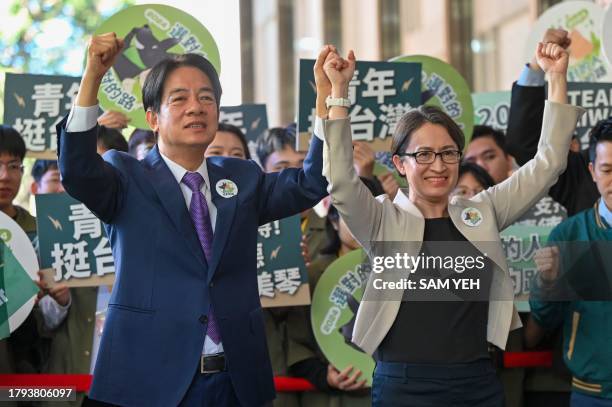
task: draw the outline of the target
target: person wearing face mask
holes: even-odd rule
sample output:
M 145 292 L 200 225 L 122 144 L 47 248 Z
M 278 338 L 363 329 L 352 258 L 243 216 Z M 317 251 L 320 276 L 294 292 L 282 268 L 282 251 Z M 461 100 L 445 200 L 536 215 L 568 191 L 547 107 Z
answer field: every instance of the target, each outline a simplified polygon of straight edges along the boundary
M 536 157 L 503 182 L 468 199 L 448 197 L 456 186 L 464 136 L 457 124 L 438 107 L 422 106 L 407 113 L 398 122 L 392 143 L 393 163 L 409 184 L 408 190 L 401 189 L 394 200 L 373 198 L 356 176 L 353 166 L 351 132 L 347 106 L 348 85 L 355 68 L 355 57 L 351 51 L 345 60 L 334 52 L 327 56 L 323 69 L 332 83 L 328 117 L 324 117 L 324 174 L 328 180 L 333 203 L 357 240 L 364 248 L 374 265 L 379 264 L 379 253 L 400 255 L 389 243 L 401 241 L 403 254 L 413 259 L 442 257 L 452 253 L 452 249 L 461 248 L 460 255 L 450 256 L 450 266 L 403 268 L 396 266 L 374 272 L 368 282 L 356 317 L 352 340 L 359 347 L 377 359 L 372 391 L 374 406 L 410 406 L 419 404 L 442 405 L 500 406 L 504 404 L 503 391 L 488 354 L 488 343 L 504 349 L 510 331 L 522 326 L 513 301 L 513 286 L 498 233 L 512 223 L 544 194 L 564 169 L 572 134 L 583 109 L 566 104 L 568 54 L 559 45 L 539 43 L 536 52 L 538 62 L 549 75 L 549 96 L 545 111 L 540 149 Z M 376 288 L 379 279 L 402 277 L 392 283 L 402 282 L 416 272 L 451 279 L 458 273 L 475 276 L 484 284 L 472 292 L 481 301 L 427 301 L 427 298 L 457 299 L 459 293 L 452 291 L 423 296 L 426 301 L 412 301 L 414 291 L 389 285 L 387 290 Z M 468 256 L 484 259 L 481 268 L 467 270 L 452 266 Z

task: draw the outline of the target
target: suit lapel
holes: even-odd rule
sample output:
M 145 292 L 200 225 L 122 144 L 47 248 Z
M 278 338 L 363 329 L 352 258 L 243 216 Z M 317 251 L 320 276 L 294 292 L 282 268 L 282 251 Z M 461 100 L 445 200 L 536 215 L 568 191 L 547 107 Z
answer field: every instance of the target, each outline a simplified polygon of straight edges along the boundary
M 206 270 L 206 261 L 198 238 L 189 213 L 181 190 L 175 178 L 160 155 L 157 145 L 148 153 L 144 160 L 148 167 L 151 173 L 151 184 L 156 192 L 160 201 L 180 234 L 186 242 L 189 249 L 195 256 Z
M 482 253 L 486 253 L 489 258 L 495 263 L 500 270 L 504 270 L 505 266 L 505 256 L 501 250 L 501 245 L 498 244 L 486 233 L 485 224 L 496 221 L 493 219 L 483 219 L 481 224 L 477 226 L 468 226 L 462 218 L 462 213 L 465 208 L 475 208 L 480 212 L 481 216 L 486 216 L 487 212 L 484 207 L 473 201 L 469 201 L 467 205 L 455 204 L 456 201 L 451 201 L 448 206 L 449 214 L 454 224 L 459 231 L 476 249 Z
M 209 282 L 215 273 L 225 246 L 226 246 L 233 222 L 238 199 L 239 189 L 237 194 L 228 198 L 222 197 L 217 191 L 216 185 L 220 180 L 227 179 L 231 180 L 231 176 L 223 168 L 216 165 L 207 160 L 207 166 L 210 184 L 210 188 L 212 200 L 217 210 L 213 244 L 213 252 L 208 275 Z M 255 250 L 255 248 L 250 249 Z

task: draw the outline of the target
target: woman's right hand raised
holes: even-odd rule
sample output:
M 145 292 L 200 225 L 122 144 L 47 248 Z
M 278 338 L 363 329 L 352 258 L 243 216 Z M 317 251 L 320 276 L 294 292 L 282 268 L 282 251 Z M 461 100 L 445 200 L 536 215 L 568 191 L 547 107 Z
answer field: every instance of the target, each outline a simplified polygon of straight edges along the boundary
M 348 86 L 353 76 L 355 69 L 355 56 L 352 50 L 348 54 L 347 59 L 344 59 L 335 52 L 331 52 L 328 54 L 324 64 L 324 70 L 332 85 L 332 97 L 336 98 L 341 97 L 346 98 L 348 95 Z

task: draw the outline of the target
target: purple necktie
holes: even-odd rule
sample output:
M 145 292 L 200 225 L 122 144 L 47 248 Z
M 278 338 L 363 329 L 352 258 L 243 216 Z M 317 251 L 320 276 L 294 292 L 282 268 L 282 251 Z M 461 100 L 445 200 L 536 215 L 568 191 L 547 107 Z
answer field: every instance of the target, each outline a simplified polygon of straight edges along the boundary
M 192 196 L 189 208 L 189 211 L 199 239 L 202 250 L 209 265 L 212 256 L 213 233 L 208 206 L 204 196 L 201 190 L 201 186 L 204 180 L 201 174 L 196 172 L 187 172 L 181 181 L 190 188 L 192 192 Z M 211 303 L 208 318 L 207 336 L 217 345 L 220 341 L 220 334 Z

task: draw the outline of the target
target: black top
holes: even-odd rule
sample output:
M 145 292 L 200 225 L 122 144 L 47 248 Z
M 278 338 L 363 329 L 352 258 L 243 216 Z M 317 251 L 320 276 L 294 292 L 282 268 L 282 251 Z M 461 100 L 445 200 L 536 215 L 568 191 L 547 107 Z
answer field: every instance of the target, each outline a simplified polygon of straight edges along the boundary
M 489 357 L 487 340 L 488 300 L 477 301 L 449 300 L 439 301 L 409 300 L 414 290 L 404 290 L 404 298 L 394 323 L 377 350 L 376 359 L 381 361 L 411 363 L 465 363 Z M 455 256 L 459 254 L 467 256 L 483 256 L 480 252 L 460 233 L 449 218 L 425 219 L 423 256 Z M 460 274 L 454 272 L 450 273 L 450 278 L 480 279 L 480 291 L 477 298 L 487 299 L 490 288 L 492 267 L 489 259 L 485 257 L 484 268 L 467 270 Z M 445 276 L 444 272 L 434 270 L 418 270 L 410 277 L 418 282 L 424 275 L 433 276 Z M 435 289 L 428 298 L 437 298 L 439 292 Z M 451 290 L 460 296 L 460 292 Z M 441 242 L 432 244 L 427 242 Z
M 523 165 L 534 157 L 536 153 L 542 126 L 544 108 L 545 104 L 546 91 L 544 86 L 538 87 L 519 86 L 516 82 L 513 86 L 506 140 L 508 151 L 516 160 L 519 165 Z M 549 191 L 549 195 L 567 209 L 568 216 L 572 216 L 584 210 L 592 207 L 600 195 L 588 169 L 589 158 L 587 149 L 578 153 L 569 151 L 566 171 L 561 174 L 557 182 Z

